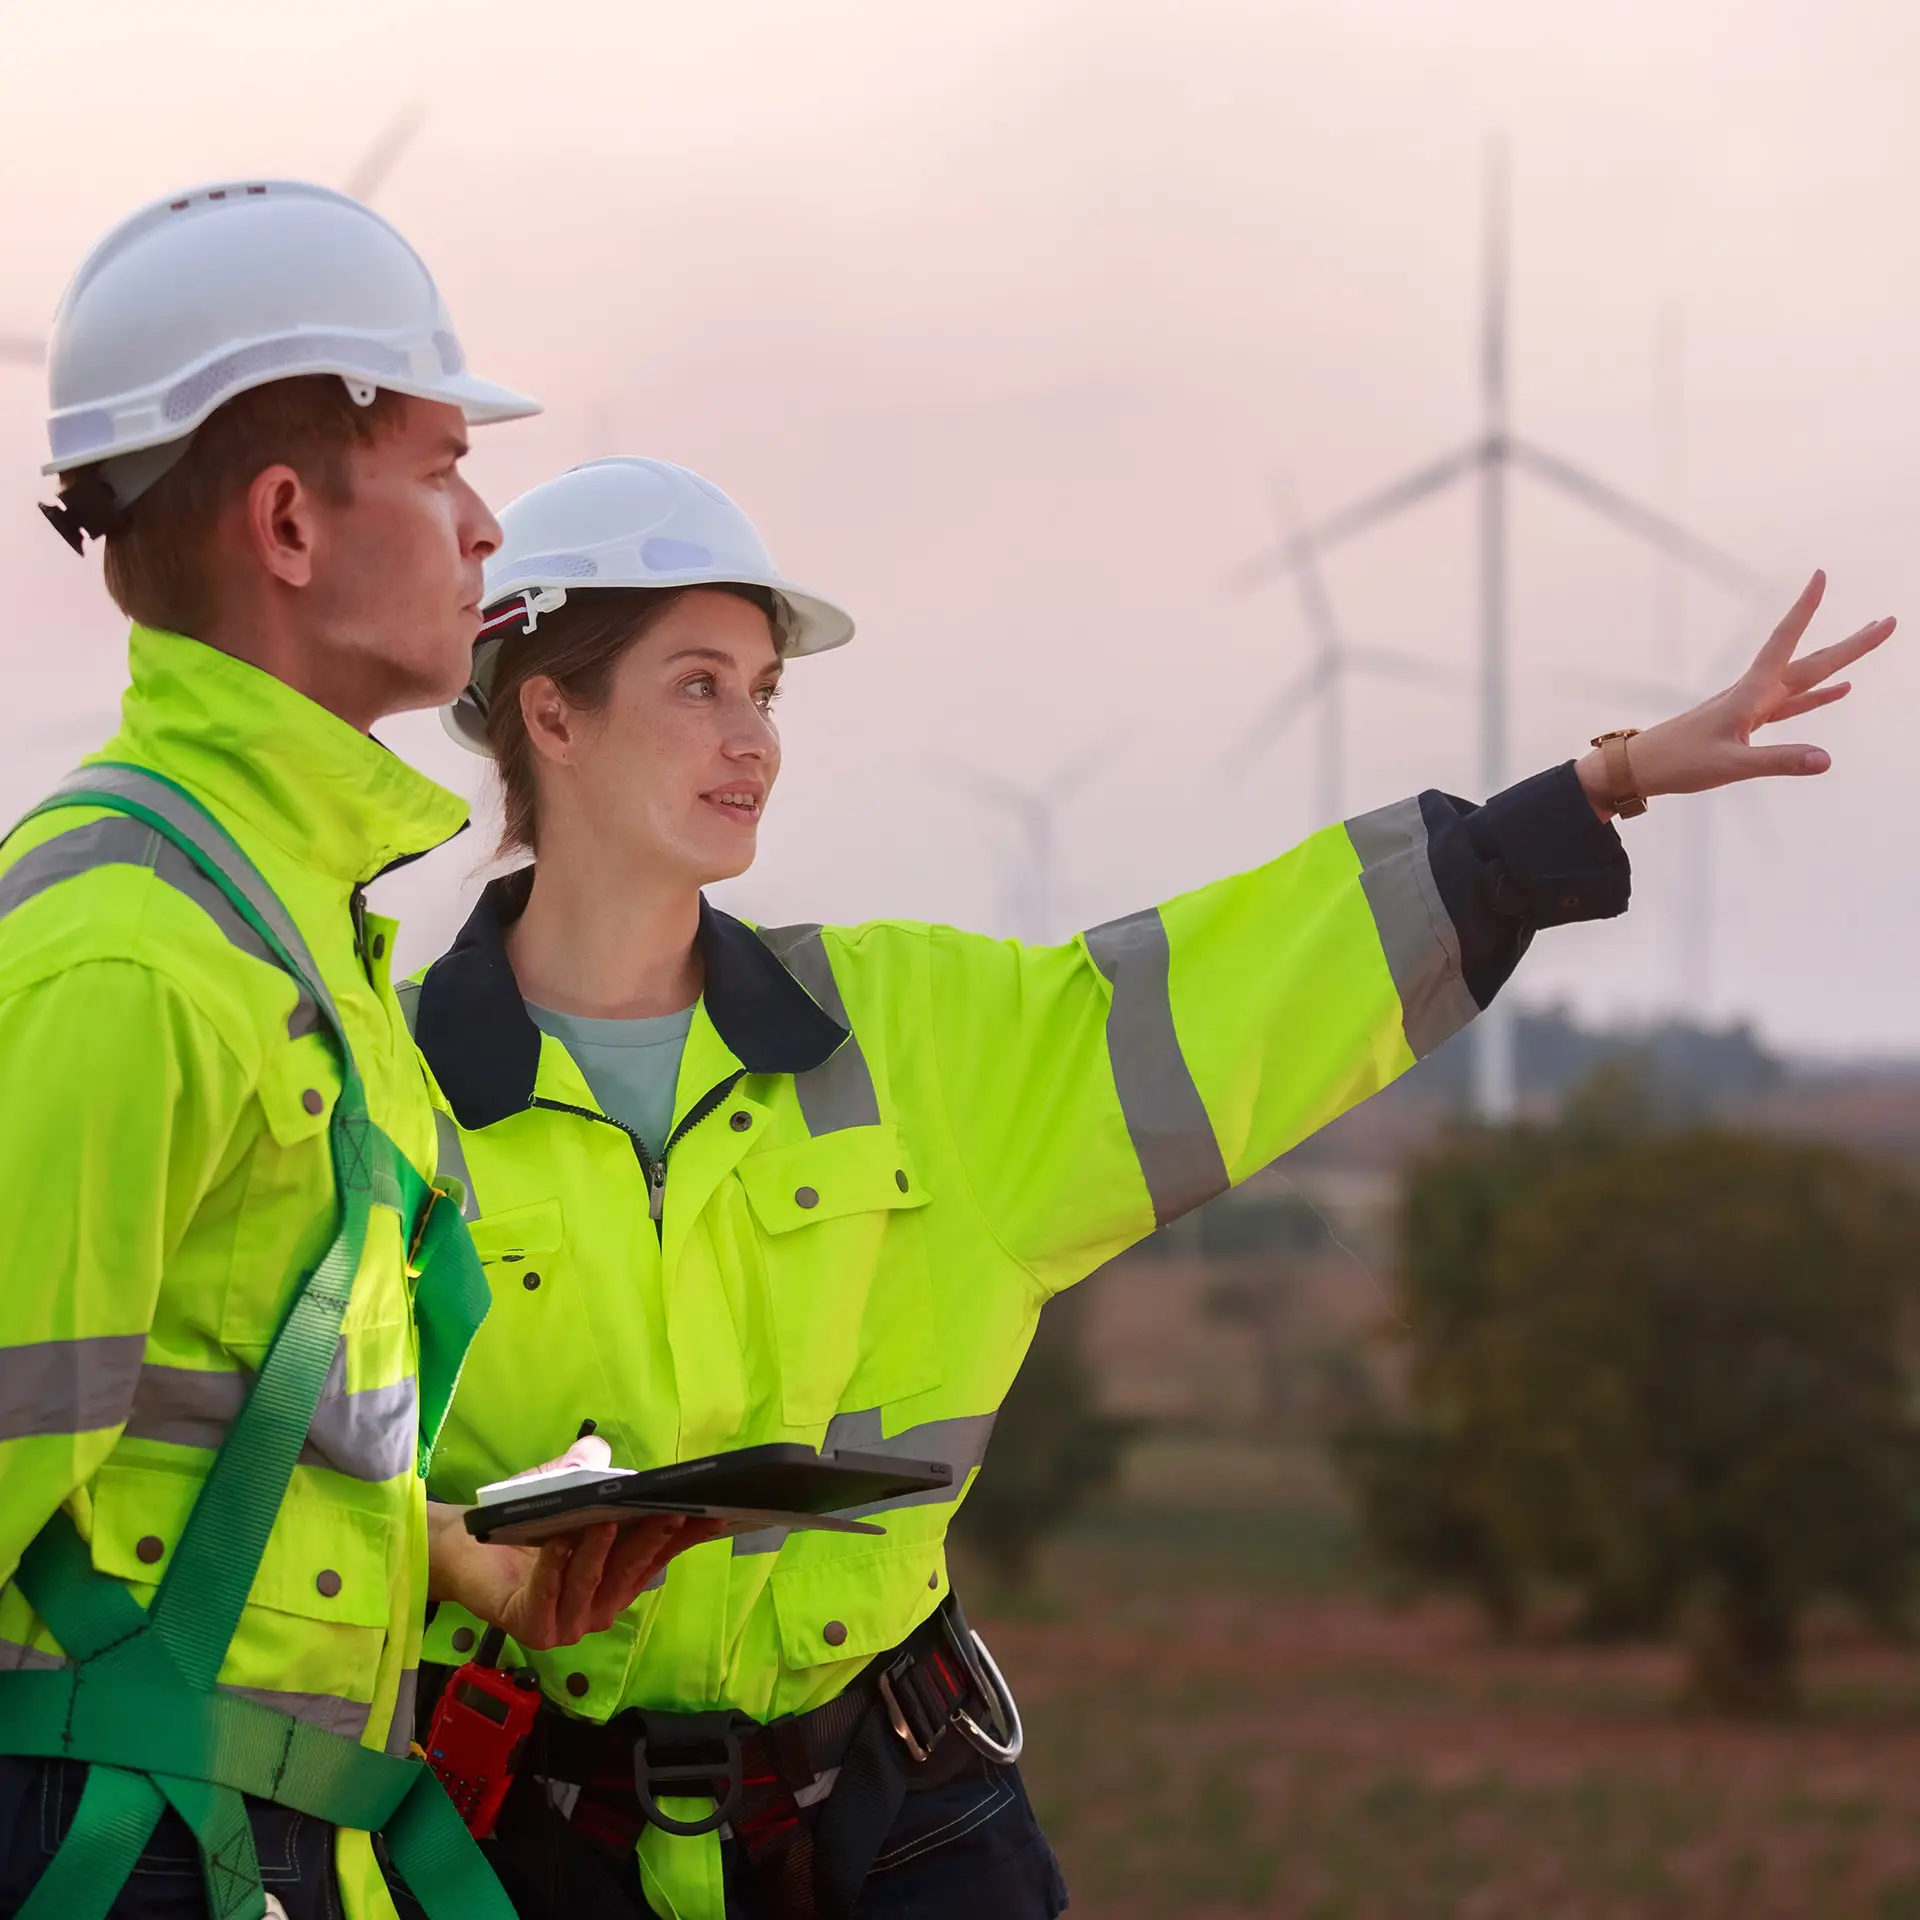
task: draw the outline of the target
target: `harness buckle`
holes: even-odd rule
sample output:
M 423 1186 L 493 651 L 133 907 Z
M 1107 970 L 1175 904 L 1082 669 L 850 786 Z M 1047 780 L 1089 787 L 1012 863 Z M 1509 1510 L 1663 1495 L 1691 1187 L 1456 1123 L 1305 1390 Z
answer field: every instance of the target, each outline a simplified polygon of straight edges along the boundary
M 636 1712 L 640 1730 L 633 1743 L 634 1784 L 639 1805 L 647 1822 L 679 1837 L 696 1837 L 719 1830 L 738 1812 L 743 1795 L 742 1737 L 757 1724 L 745 1715 L 728 1709 L 694 1714 Z M 689 1823 L 664 1814 L 655 1800 L 655 1793 L 711 1795 L 716 1803 L 711 1817 Z M 724 1794 L 714 1790 L 724 1780 Z

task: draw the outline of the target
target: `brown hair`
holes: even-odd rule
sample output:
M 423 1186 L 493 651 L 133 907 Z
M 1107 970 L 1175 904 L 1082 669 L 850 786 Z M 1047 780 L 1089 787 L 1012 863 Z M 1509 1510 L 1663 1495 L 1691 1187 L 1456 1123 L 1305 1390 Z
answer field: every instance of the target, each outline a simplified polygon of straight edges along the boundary
M 207 546 L 219 513 L 266 467 L 287 463 L 324 497 L 339 505 L 351 500 L 350 453 L 396 425 L 405 399 L 383 388 L 366 408 L 355 404 L 342 381 L 331 374 L 282 379 L 243 392 L 219 407 L 196 431 L 184 456 L 132 504 L 125 525 L 105 538 L 105 584 L 118 607 L 141 624 L 191 635 L 204 634 L 217 616 L 216 587 L 207 563 Z
M 531 677 L 551 678 L 569 705 L 579 711 L 598 712 L 607 704 L 612 676 L 622 657 L 651 630 L 690 588 L 602 588 L 571 592 L 563 607 L 542 616 L 534 633 L 509 636 L 498 649 L 487 704 L 486 733 L 502 788 L 503 825 L 499 853 L 537 848 L 537 790 L 533 753 L 521 707 L 520 690 Z M 771 589 L 743 584 L 713 582 L 714 588 L 746 600 L 767 615 L 778 649 L 785 651 L 784 612 Z

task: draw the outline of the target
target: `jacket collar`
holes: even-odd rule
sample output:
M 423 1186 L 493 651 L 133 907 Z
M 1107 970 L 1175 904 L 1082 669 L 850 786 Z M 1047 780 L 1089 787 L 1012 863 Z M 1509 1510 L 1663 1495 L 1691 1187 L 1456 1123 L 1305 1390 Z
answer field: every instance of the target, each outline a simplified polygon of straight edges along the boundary
M 505 949 L 504 932 L 517 916 L 522 895 L 513 875 L 489 884 L 449 951 L 430 967 L 421 982 L 415 1039 L 461 1127 L 473 1131 L 525 1110 L 533 1099 L 542 1039 L 526 1008 Z M 848 1029 L 825 1013 L 748 924 L 714 908 L 702 897 L 696 942 L 704 969 L 703 1004 L 717 1034 L 748 1074 L 801 1073 L 822 1065 L 848 1037 Z
M 106 758 L 131 760 L 167 774 L 265 839 L 299 865 L 350 887 L 453 836 L 466 822 L 468 806 L 383 746 L 266 672 L 196 640 L 135 624 L 130 637 L 131 685 L 123 697 L 121 731 L 101 751 Z

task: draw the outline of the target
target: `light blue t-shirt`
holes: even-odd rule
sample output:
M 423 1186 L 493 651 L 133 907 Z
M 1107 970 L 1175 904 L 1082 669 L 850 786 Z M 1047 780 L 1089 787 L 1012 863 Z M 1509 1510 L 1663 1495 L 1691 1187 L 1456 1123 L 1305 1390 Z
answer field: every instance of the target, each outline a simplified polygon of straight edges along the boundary
M 576 1062 L 603 1112 L 638 1134 L 656 1161 L 663 1159 L 672 1124 L 679 1068 L 694 1009 L 665 1016 L 631 1019 L 592 1018 L 561 1013 L 528 1002 L 525 1010 L 538 1029 L 560 1041 Z

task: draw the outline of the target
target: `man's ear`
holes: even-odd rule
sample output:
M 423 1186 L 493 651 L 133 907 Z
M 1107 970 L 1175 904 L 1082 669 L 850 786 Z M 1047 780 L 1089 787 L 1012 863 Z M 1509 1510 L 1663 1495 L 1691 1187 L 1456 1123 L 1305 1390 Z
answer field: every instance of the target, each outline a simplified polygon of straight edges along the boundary
M 265 468 L 250 482 L 245 501 L 244 533 L 249 550 L 270 575 L 289 587 L 305 587 L 312 582 L 317 532 L 314 495 L 296 471 L 284 463 Z

